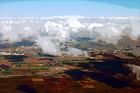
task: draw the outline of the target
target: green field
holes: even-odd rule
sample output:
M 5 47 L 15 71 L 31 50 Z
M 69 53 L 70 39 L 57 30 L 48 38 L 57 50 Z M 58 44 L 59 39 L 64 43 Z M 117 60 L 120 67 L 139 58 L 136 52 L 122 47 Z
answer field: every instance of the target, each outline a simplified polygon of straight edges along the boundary
M 12 70 L 21 69 L 47 69 L 47 67 L 45 66 L 23 66 L 19 67 L 21 66 L 17 66 L 11 69 L 14 69 Z

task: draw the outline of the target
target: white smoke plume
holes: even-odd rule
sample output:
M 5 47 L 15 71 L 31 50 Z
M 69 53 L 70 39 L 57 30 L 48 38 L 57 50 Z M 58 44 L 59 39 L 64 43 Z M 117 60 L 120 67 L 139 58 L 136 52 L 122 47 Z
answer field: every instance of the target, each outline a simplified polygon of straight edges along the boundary
M 87 37 L 94 38 L 94 40 L 98 40 L 100 39 L 105 41 L 108 43 L 112 43 L 116 44 L 119 39 L 120 39 L 122 34 L 130 36 L 132 39 L 136 40 L 140 35 L 140 18 L 132 17 L 112 17 L 106 18 L 102 17 L 96 18 L 91 18 L 75 16 L 67 16 L 63 17 L 59 17 L 41 18 L 0 18 L 0 34 L 3 34 L 0 38 L 2 40 L 8 40 L 10 43 L 20 41 L 25 38 L 32 37 L 34 37 L 33 41 L 35 41 L 37 45 L 41 48 L 44 53 L 47 53 L 55 55 L 62 55 L 61 47 L 60 44 L 71 40 L 71 36 L 76 35 L 79 37 Z M 68 54 L 76 56 L 81 54 L 85 52 L 78 49 L 77 49 L 69 47 L 68 52 Z M 74 54 L 74 50 L 76 53 L 80 53 L 78 54 Z

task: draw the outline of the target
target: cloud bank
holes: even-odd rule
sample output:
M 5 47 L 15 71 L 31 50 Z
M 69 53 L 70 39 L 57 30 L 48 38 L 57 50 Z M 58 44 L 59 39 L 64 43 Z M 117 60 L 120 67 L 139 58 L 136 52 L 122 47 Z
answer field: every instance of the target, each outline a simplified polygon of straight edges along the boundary
M 47 53 L 55 55 L 62 55 L 64 52 L 60 49 L 62 48 L 62 44 L 64 44 L 67 42 L 76 42 L 73 37 L 86 37 L 90 38 L 95 41 L 99 40 L 100 39 L 107 42 L 107 43 L 111 43 L 116 44 L 121 37 L 121 35 L 126 35 L 130 37 L 131 39 L 136 40 L 140 35 L 140 18 L 134 17 L 105 17 L 107 18 L 101 17 L 90 18 L 78 16 L 66 16 L 64 17 L 59 17 L 39 18 L 0 18 L 0 33 L 2 34 L 0 38 L 2 40 L 8 40 L 10 43 L 20 41 L 26 38 L 33 37 L 32 41 L 36 42 L 36 45 L 41 48 L 44 53 Z M 80 50 L 81 49 L 76 49 L 72 47 L 68 46 L 67 54 L 71 55 L 76 56 L 83 54 L 86 56 L 85 52 Z M 74 54 L 74 52 L 75 52 L 80 54 Z

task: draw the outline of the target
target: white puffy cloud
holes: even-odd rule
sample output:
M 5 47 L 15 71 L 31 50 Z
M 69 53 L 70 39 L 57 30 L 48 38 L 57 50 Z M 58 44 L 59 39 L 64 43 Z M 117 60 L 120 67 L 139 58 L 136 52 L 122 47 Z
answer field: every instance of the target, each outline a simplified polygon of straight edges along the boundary
M 77 19 L 73 18 L 70 18 L 66 21 L 69 26 L 69 27 L 74 28 L 80 28 L 85 26 L 81 24 Z
M 132 64 L 129 64 L 126 66 L 130 67 L 133 73 L 136 74 L 136 77 L 139 82 L 140 80 L 140 66 Z
M 60 49 L 58 44 L 52 42 L 50 37 L 42 37 L 38 36 L 37 39 L 38 40 L 35 40 L 38 46 L 40 46 L 42 50 L 44 53 L 48 53 L 54 55 L 61 55 L 61 53 L 59 49 Z
M 82 51 L 79 49 L 71 47 L 69 47 L 68 52 L 67 50 L 66 54 L 77 57 L 79 56 L 83 56 L 88 57 L 88 56 L 87 52 Z

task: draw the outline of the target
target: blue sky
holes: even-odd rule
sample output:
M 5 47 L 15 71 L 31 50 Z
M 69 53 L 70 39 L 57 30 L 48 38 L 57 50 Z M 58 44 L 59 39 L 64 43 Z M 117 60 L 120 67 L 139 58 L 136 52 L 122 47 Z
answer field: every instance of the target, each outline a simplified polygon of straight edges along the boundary
M 102 16 L 107 17 L 132 17 L 130 16 L 140 17 L 140 0 L 0 0 L 0 17 L 43 17 L 58 16 L 77 15 L 89 17 L 98 17 Z

